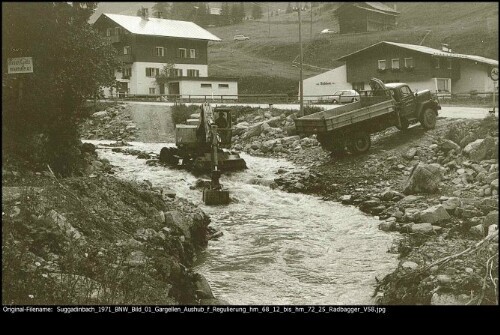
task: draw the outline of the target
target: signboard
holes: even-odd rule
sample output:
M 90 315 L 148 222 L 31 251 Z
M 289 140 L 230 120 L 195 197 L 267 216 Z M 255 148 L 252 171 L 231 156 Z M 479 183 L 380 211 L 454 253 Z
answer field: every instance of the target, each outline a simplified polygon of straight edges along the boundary
M 20 57 L 18 58 L 9 58 L 7 59 L 8 63 L 8 74 L 32 73 L 33 73 L 33 66 L 32 57 Z
M 490 75 L 492 79 L 492 80 L 497 81 L 499 77 L 498 68 L 496 67 L 491 69 Z

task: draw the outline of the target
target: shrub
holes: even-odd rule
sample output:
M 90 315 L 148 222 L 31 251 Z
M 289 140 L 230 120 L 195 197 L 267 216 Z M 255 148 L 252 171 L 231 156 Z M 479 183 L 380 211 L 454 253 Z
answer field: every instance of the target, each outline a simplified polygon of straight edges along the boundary
M 186 122 L 186 121 L 190 116 L 191 114 L 196 113 L 199 109 L 199 107 L 195 105 L 187 106 L 184 104 L 180 104 L 172 107 L 172 120 L 174 124 L 174 125 Z

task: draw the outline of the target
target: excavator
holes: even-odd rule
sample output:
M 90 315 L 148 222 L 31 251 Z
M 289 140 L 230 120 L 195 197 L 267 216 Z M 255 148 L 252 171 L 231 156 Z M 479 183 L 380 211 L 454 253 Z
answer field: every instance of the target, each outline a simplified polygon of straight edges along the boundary
M 246 163 L 237 153 L 229 150 L 232 138 L 232 113 L 230 108 L 220 107 L 213 108 L 207 103 L 200 105 L 200 114 L 191 115 L 192 119 L 187 119 L 186 124 L 177 124 L 175 128 L 176 142 L 176 147 L 163 147 L 160 152 L 159 159 L 160 163 L 174 167 L 181 167 L 196 173 L 211 172 L 211 181 L 210 188 L 203 190 L 203 201 L 208 205 L 226 204 L 230 201 L 228 191 L 223 190 L 218 180 L 223 172 L 243 170 L 247 168 Z

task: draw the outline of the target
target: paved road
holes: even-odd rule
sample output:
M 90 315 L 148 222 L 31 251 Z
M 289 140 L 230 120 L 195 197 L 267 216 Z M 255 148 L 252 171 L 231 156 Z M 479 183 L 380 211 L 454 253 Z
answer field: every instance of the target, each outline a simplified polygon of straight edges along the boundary
M 443 106 L 439 113 L 439 116 L 447 118 L 456 118 L 479 119 L 483 118 L 488 115 L 490 108 L 480 107 L 461 107 Z M 254 104 L 232 103 L 211 103 L 215 107 L 219 105 L 232 106 L 245 106 L 265 108 L 269 108 L 269 104 Z M 173 106 L 173 103 L 165 102 L 126 102 L 132 105 L 168 106 Z M 298 110 L 299 108 L 299 104 L 273 104 L 273 108 L 283 109 Z M 315 106 L 329 109 L 338 107 L 341 105 L 333 105 L 313 105 Z M 200 103 L 186 103 L 186 105 L 197 105 Z M 497 107 L 495 114 L 498 118 L 498 109 Z

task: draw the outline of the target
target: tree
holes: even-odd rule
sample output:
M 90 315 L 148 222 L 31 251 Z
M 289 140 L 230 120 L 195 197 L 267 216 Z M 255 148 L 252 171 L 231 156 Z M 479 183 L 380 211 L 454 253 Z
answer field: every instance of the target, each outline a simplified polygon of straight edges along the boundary
M 258 19 L 262 18 L 263 14 L 262 13 L 262 9 L 259 3 L 253 3 L 252 10 L 252 15 L 253 19 Z
M 231 23 L 230 8 L 228 3 L 223 3 L 221 7 L 220 24 L 223 25 L 228 25 Z
M 156 81 L 158 85 L 165 84 L 167 83 L 169 78 L 173 76 L 172 74 L 172 70 L 176 68 L 175 67 L 174 64 L 168 63 L 161 69 L 160 74 L 156 76 Z
M 80 144 L 78 130 L 78 120 L 85 116 L 84 105 L 86 99 L 96 96 L 101 87 L 115 85 L 114 71 L 118 65 L 115 58 L 115 50 L 89 25 L 88 20 L 94 11 L 97 3 L 74 3 L 59 2 L 15 3 L 3 3 L 2 20 L 2 58 L 5 64 L 7 58 L 24 57 L 33 57 L 33 73 L 12 75 L 3 68 L 2 115 L 3 154 L 19 157 L 29 161 L 32 167 L 44 167 L 49 163 L 54 171 L 62 175 L 70 175 L 81 167 L 82 161 L 77 148 Z

